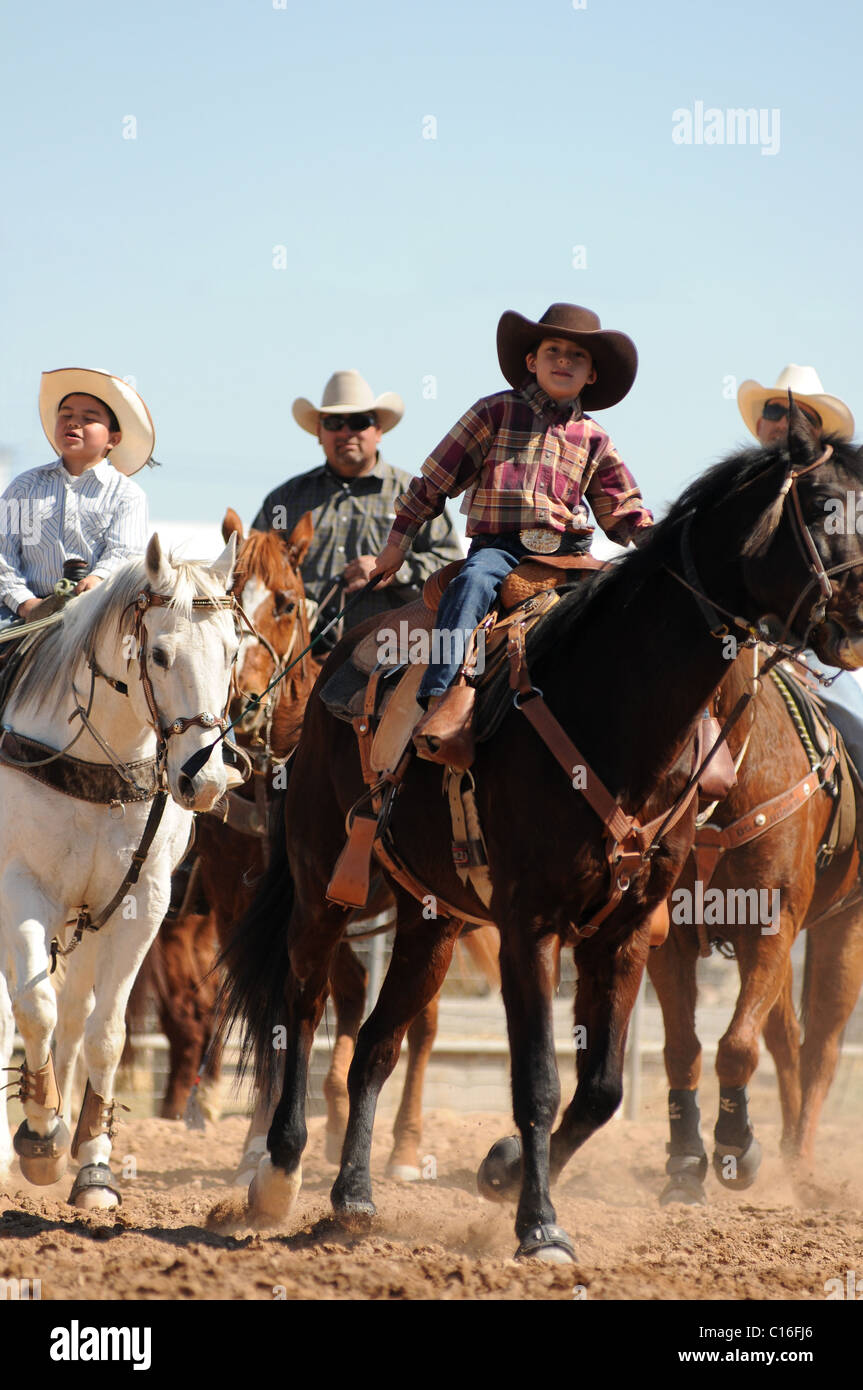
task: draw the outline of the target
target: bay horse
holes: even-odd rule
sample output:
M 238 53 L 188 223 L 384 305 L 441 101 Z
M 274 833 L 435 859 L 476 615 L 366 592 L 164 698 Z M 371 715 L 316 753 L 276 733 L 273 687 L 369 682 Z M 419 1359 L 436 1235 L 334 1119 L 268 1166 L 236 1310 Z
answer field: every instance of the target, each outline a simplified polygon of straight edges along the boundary
M 167 1118 L 182 1117 L 203 1056 L 207 1056 L 196 1094 L 204 1116 L 212 1117 L 221 1054 L 213 1039 L 218 978 L 213 968 L 218 951 L 251 904 L 265 865 L 265 838 L 240 831 L 213 814 L 198 818 L 194 877 L 183 911 L 168 915 L 150 952 L 148 984 L 157 999 L 161 1025 L 170 1043 L 170 1071 L 161 1114 Z M 232 712 L 238 718 L 237 739 L 253 759 L 253 780 L 234 794 L 259 807 L 264 821 L 273 782 L 296 747 L 309 694 L 321 665 L 311 654 L 291 669 L 266 700 L 254 701 L 240 719 L 240 713 L 309 642 L 309 623 L 300 568 L 313 534 L 310 513 L 302 518 L 289 536 L 277 530 L 244 533 L 239 515 L 228 508 L 222 526 L 224 540 L 236 537 L 238 546 L 233 588 L 255 631 L 242 638 Z M 347 936 L 332 956 L 330 982 L 336 1021 L 334 1046 L 323 1089 L 327 1106 L 326 1151 L 329 1161 L 338 1162 L 348 1116 L 347 1074 L 365 1008 L 368 974 L 351 945 L 367 937 L 369 921 L 392 907 L 391 896 L 380 878 L 366 908 L 353 914 Z M 421 1178 L 422 1097 L 425 1072 L 436 1034 L 439 1002 L 437 995 L 419 1013 L 407 1032 L 408 1062 L 402 1100 L 395 1119 L 388 1175 L 408 1182 Z M 272 1116 L 270 1103 L 260 1100 L 253 1115 L 235 1181 L 247 1185 L 262 1155 Z M 490 927 L 465 936 L 464 946 L 489 982 L 497 985 L 497 933 Z
M 860 486 L 863 464 L 856 450 L 837 442 L 823 452 L 797 420 L 786 450 L 747 450 L 724 460 L 689 487 L 640 548 L 555 605 L 536 630 L 528 678 L 516 643 L 513 662 L 517 699 L 492 738 L 479 743 L 473 772 L 493 886 L 490 913 L 501 931 L 500 967 L 510 1046 L 514 1116 L 521 1136 L 518 1154 L 496 1144 L 480 1169 L 483 1184 L 517 1191 L 518 1257 L 574 1260 L 571 1238 L 557 1224 L 549 1186 L 576 1149 L 610 1118 L 620 1101 L 626 1030 L 647 957 L 651 918 L 675 885 L 695 832 L 690 747 L 698 719 L 728 666 L 702 608 L 706 600 L 749 632 L 763 615 L 779 615 L 793 642 L 811 640 L 822 659 L 848 667 L 863 661 L 861 556 L 857 536 L 826 534 L 820 498 Z M 332 956 L 344 930 L 346 909 L 326 900 L 327 886 L 344 840 L 345 816 L 365 794 L 354 731 L 328 713 L 319 692 L 372 625 L 366 623 L 346 636 L 330 657 L 311 696 L 288 787 L 283 838 L 255 903 L 229 945 L 226 1019 L 242 1018 L 259 1085 L 272 1088 L 281 1070 L 273 1039 L 286 1028 L 284 1085 L 250 1194 L 251 1208 L 268 1219 L 283 1221 L 299 1189 L 307 1134 L 304 1111 L 310 1045 L 322 1011 Z M 406 1025 L 440 988 L 463 915 L 477 910 L 450 861 L 451 832 L 437 767 L 412 760 L 403 778 L 390 828 L 390 852 L 430 894 L 425 907 L 388 872 L 398 907 L 395 946 L 378 1002 L 360 1032 L 349 1076 L 350 1116 L 339 1170 L 331 1195 L 335 1215 L 347 1225 L 366 1228 L 374 1215 L 369 1164 L 376 1095 L 395 1064 Z M 575 1094 L 552 1136 L 560 1095 L 550 1014 L 558 943 L 574 943 L 578 976 L 574 1021 L 586 1031 Z M 531 726 L 543 721 L 543 708 L 554 716 L 560 762 Z M 449 908 L 430 918 L 429 901 Z M 586 786 L 599 814 L 575 787 Z
M 762 1153 L 749 1118 L 747 1087 L 758 1061 L 760 1032 L 775 1060 L 783 1121 L 782 1151 L 790 1160 L 812 1166 L 817 1122 L 836 1067 L 840 1035 L 857 1000 L 863 980 L 863 903 L 856 888 L 860 865 L 856 840 L 822 867 L 818 855 L 835 810 L 835 782 L 814 770 L 781 692 L 773 680 L 757 677 L 762 654 L 756 649 L 739 653 L 713 701 L 719 717 L 727 717 L 745 691 L 757 691 L 742 720 L 731 732 L 730 743 L 739 765 L 737 785 L 723 798 L 707 823 L 712 827 L 740 826 L 719 858 L 708 887 L 709 869 L 690 860 L 673 894 L 681 910 L 707 891 L 714 893 L 703 932 L 671 904 L 669 939 L 648 958 L 648 972 L 659 999 L 664 1019 L 670 1134 L 667 1182 L 659 1201 L 704 1204 L 708 1162 L 700 1131 L 697 1094 L 702 1052 L 695 1030 L 696 966 L 700 950 L 709 952 L 709 939 L 730 944 L 737 962 L 741 985 L 732 1020 L 717 1047 L 716 1068 L 720 1086 L 720 1108 L 715 1128 L 714 1171 L 723 1187 L 744 1191 L 755 1181 Z M 742 902 L 740 893 L 777 894 L 780 911 L 775 921 L 727 921 L 729 913 L 716 913 L 716 904 Z M 791 947 L 801 927 L 810 927 L 804 975 L 804 1038 L 802 1046 L 792 998 Z M 793 788 L 811 786 L 811 797 L 799 799 L 791 814 L 770 826 L 768 803 Z M 760 812 L 764 829 L 740 823 Z M 713 829 L 697 833 L 704 842 L 720 839 Z M 734 848 L 731 841 L 749 830 L 753 837 Z
M 214 729 L 223 728 L 233 663 L 239 646 L 232 599 L 226 594 L 234 557 L 233 541 L 211 566 L 167 559 L 154 535 L 143 558 L 129 561 L 96 588 L 69 603 L 60 622 L 31 641 L 5 706 L 0 753 L 0 1002 L 4 1048 L 11 1047 L 11 1013 L 24 1040 L 25 1061 L 17 1073 L 25 1117 L 13 1141 L 26 1180 L 47 1185 L 60 1179 L 69 1158 L 68 1099 L 81 1035 L 89 1080 L 70 1153 L 80 1163 L 69 1201 L 77 1207 L 111 1207 L 121 1200 L 109 1165 L 115 1121 L 114 1079 L 123 1044 L 125 1009 L 133 981 L 168 906 L 171 873 L 187 846 L 194 812 L 209 809 L 227 788 L 223 758 L 213 759 L 193 777 L 183 768 L 190 755 L 211 743 Z M 52 958 L 64 957 L 66 973 L 59 1000 L 51 983 Z M 56 1033 L 56 1072 L 50 1048 Z

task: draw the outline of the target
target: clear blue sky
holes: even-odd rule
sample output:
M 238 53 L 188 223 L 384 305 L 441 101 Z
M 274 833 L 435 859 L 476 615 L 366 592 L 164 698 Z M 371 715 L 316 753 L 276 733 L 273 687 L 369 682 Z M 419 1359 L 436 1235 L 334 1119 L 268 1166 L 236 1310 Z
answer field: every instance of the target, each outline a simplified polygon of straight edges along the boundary
M 395 389 L 406 399 L 406 419 L 385 441 L 385 457 L 412 472 L 467 404 L 503 386 L 494 348 L 497 319 L 506 307 L 537 317 L 555 299 L 586 304 L 635 339 L 642 359 L 638 379 L 626 402 L 598 416 L 630 463 L 650 504 L 659 510 L 693 474 L 747 438 L 725 378 L 773 380 L 787 361 L 815 364 L 826 387 L 863 415 L 859 386 L 861 14 L 844 4 L 612 0 L 463 3 L 307 3 L 258 0 L 42 3 L 5 7 L 0 29 L 3 63 L 0 434 L 16 472 L 51 459 L 35 410 L 40 371 L 63 365 L 100 366 L 135 379 L 155 418 L 161 471 L 141 474 L 154 516 L 215 522 L 230 503 L 249 521 L 263 495 L 281 479 L 319 462 L 319 447 L 290 417 L 294 396 L 317 398 L 333 369 L 356 366 L 378 392 Z M 673 143 L 672 112 L 704 107 L 780 110 L 780 148 L 772 157 L 754 146 Z M 287 247 L 287 270 L 272 268 L 276 246 Z M 437 399 L 422 399 L 426 376 L 437 378 Z M 573 268 L 573 246 L 585 246 L 587 268 Z M 428 116 L 437 121 L 437 139 L 422 138 Z M 122 138 L 127 116 L 137 121 L 136 139 Z

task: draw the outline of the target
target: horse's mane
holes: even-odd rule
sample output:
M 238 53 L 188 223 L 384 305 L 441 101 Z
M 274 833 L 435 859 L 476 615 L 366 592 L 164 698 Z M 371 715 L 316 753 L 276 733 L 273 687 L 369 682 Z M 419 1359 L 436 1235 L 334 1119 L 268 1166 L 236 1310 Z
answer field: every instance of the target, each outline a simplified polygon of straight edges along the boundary
M 707 513 L 716 506 L 730 500 L 773 470 L 781 470 L 783 478 L 790 466 L 787 445 L 770 448 L 757 446 L 741 450 L 713 465 L 688 486 L 639 547 L 613 560 L 591 580 L 580 582 L 575 590 L 564 595 L 538 626 L 531 650 L 531 658 L 541 657 L 609 597 L 635 592 L 647 579 L 665 566 L 680 568 L 679 534 L 685 520 L 690 516 Z M 863 450 L 832 436 L 821 441 L 832 445 L 834 453 L 831 461 L 847 468 L 863 481 Z M 774 530 L 779 520 L 778 512 L 773 520 Z
M 234 577 L 234 590 L 239 595 L 250 576 L 254 574 L 260 578 L 268 590 L 274 592 L 284 587 L 286 573 L 299 578 L 299 572 L 290 565 L 287 549 L 280 533 L 274 530 L 264 531 L 251 530 L 241 544 L 236 563 Z
M 52 702 L 55 710 L 70 689 L 69 678 L 78 658 L 93 659 L 99 635 L 112 626 L 119 646 L 122 637 L 133 632 L 135 601 L 140 590 L 150 586 L 144 558 L 137 558 L 126 563 L 94 589 L 69 602 L 59 623 L 39 636 L 28 653 L 14 688 L 16 703 L 31 701 L 37 709 Z M 224 586 L 203 562 L 175 559 L 173 553 L 167 559 L 174 572 L 175 582 L 171 593 L 163 596 L 169 600 L 168 607 L 182 618 L 191 619 L 193 597 L 224 597 Z

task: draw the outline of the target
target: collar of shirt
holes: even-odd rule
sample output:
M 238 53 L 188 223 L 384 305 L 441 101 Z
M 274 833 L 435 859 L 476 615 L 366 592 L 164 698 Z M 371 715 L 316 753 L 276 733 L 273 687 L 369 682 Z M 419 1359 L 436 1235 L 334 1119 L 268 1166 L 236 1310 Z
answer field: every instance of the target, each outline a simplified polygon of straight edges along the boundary
M 381 491 L 383 480 L 378 470 L 383 462 L 378 452 L 373 469 L 368 473 L 351 477 L 344 477 L 331 468 L 328 462 L 321 466 L 321 476 L 327 479 L 334 488 L 353 493 L 368 493 Z
M 69 473 L 64 464 L 62 458 L 58 458 L 54 464 L 49 467 L 49 471 L 53 471 L 65 484 L 74 487 L 81 487 L 89 474 L 93 474 L 97 482 L 102 486 L 106 485 L 110 480 L 114 471 L 112 466 L 107 459 L 103 459 L 91 468 L 85 469 L 81 475 L 75 476 Z
M 572 420 L 582 419 L 582 412 L 579 398 L 569 402 L 558 402 L 552 399 L 535 380 L 521 389 L 521 393 L 540 417 L 550 419 L 553 424 L 565 424 Z

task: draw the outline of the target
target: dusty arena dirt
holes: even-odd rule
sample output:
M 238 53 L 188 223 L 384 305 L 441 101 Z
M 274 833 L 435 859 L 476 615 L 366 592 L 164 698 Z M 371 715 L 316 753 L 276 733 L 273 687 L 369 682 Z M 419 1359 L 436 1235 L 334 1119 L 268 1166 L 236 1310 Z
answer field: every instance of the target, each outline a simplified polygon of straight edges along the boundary
M 825 1282 L 863 1268 L 863 1142 L 850 1125 L 824 1125 L 820 1133 L 818 1187 L 795 1187 L 779 1157 L 776 1125 L 758 1127 L 766 1158 L 755 1187 L 739 1195 L 721 1191 L 711 1176 L 707 1208 L 659 1207 L 656 1199 L 663 1184 L 664 1124 L 612 1122 L 575 1158 L 555 1193 L 559 1220 L 575 1240 L 579 1263 L 574 1268 L 514 1262 L 513 1209 L 489 1205 L 475 1194 L 475 1169 L 493 1140 L 513 1130 L 506 1116 L 436 1111 L 426 1115 L 424 1149 L 435 1158 L 436 1179 L 404 1186 L 384 1179 L 389 1126 L 380 1124 L 372 1163 L 379 1218 L 370 1236 L 348 1237 L 331 1221 L 328 1197 L 335 1170 L 323 1158 L 323 1119 L 311 1120 L 303 1193 L 284 1231 L 250 1229 L 242 1192 L 230 1185 L 246 1125 L 236 1116 L 194 1132 L 171 1120 L 139 1119 L 125 1125 L 115 1146 L 116 1171 L 138 1172 L 123 1182 L 123 1206 L 113 1213 L 75 1213 L 65 1204 L 71 1180 L 43 1190 L 31 1187 L 16 1173 L 0 1192 L 0 1279 L 40 1279 L 42 1300 L 352 1299 L 356 1300 L 623 1299 L 682 1300 L 825 1300 Z

